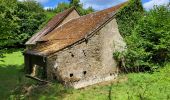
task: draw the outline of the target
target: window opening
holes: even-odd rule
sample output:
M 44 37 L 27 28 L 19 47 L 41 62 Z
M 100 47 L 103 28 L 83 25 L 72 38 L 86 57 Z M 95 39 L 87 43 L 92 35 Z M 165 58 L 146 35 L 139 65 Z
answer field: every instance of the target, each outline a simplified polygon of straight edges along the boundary
M 71 54 L 72 57 L 75 57 L 73 56 L 75 55 Z
M 73 73 L 72 74 L 71 72 L 70 77 L 73 77 Z
M 83 74 L 86 75 L 87 73 L 87 71 L 83 71 Z

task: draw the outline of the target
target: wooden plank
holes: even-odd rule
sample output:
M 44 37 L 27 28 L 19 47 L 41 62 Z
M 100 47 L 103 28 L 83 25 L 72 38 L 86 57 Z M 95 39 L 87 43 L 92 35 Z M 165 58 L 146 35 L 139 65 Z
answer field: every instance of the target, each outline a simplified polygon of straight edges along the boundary
M 26 77 L 27 77 L 34 80 L 45 83 L 51 83 L 51 82 L 44 80 L 41 79 L 37 77 L 34 77 L 30 75 L 26 75 Z

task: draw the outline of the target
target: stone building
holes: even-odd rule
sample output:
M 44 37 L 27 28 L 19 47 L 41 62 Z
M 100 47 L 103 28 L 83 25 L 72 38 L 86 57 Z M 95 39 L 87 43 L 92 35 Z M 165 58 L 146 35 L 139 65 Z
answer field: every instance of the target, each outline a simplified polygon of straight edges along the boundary
M 81 88 L 90 85 L 105 81 L 113 80 L 117 77 L 118 73 L 118 67 L 116 62 L 113 57 L 113 52 L 120 51 L 124 50 L 125 44 L 122 37 L 119 32 L 117 23 L 115 17 L 116 12 L 123 6 L 127 3 L 122 3 L 122 4 L 100 11 L 92 13 L 87 15 L 81 16 L 79 14 L 75 8 L 71 8 L 63 12 L 58 14 L 51 20 L 47 24 L 41 31 L 36 34 L 26 43 L 27 49 L 24 54 L 25 58 L 25 68 L 27 73 L 34 77 L 44 78 L 48 80 L 56 80 L 62 83 L 67 86 L 70 86 L 76 88 Z

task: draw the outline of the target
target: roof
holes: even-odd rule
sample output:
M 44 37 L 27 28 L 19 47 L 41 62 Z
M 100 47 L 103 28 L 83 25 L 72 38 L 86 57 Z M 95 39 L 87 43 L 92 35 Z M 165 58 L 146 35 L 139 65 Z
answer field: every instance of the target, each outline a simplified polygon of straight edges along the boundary
M 123 3 L 113 7 L 100 11 L 83 16 L 76 19 L 74 19 L 61 26 L 57 28 L 57 30 L 52 31 L 48 34 L 40 39 L 39 41 L 39 45 L 35 47 L 32 51 L 28 51 L 27 53 L 35 54 L 39 55 L 43 55 L 46 56 L 54 53 L 75 43 L 83 39 L 85 39 L 90 35 L 100 28 L 101 28 L 102 24 L 103 25 L 109 21 L 109 19 L 113 18 L 115 14 L 119 9 L 120 8 L 126 4 L 128 2 L 124 2 L 126 3 Z
M 47 34 L 55 28 L 69 15 L 75 8 L 73 7 L 70 8 L 62 12 L 55 15 L 42 29 L 37 33 L 30 38 L 26 43 L 26 45 L 36 44 L 37 41 L 42 37 Z

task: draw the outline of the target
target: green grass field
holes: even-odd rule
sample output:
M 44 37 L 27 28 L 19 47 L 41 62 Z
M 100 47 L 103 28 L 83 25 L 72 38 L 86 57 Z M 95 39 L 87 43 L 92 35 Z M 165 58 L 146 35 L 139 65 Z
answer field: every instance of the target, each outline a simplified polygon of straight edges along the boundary
M 5 58 L 1 59 L 0 60 L 3 60 L 3 62 L 0 62 L 0 95 L 1 99 L 4 98 L 8 97 L 11 93 L 14 88 L 15 90 L 15 88 L 19 82 L 19 76 L 21 72 L 21 69 L 23 69 L 23 58 L 22 53 L 18 51 L 18 52 L 11 53 L 9 54 L 5 54 Z
M 28 83 L 25 81 L 31 81 L 29 80 L 22 79 L 24 78 L 23 67 L 23 56 L 22 54 L 19 50 L 18 52 L 14 52 L 9 54 L 5 54 L 5 58 L 1 59 L 0 60 L 4 60 L 4 62 L 0 62 L 0 96 L 1 100 L 12 99 L 12 100 L 16 100 L 16 96 L 14 95 L 19 95 L 20 100 L 21 99 L 28 98 L 31 100 L 109 100 L 109 98 L 113 100 L 170 100 L 170 64 L 167 64 L 164 68 L 160 69 L 153 73 L 133 73 L 124 75 L 120 75 L 118 80 L 114 82 L 111 82 L 99 84 L 87 87 L 87 88 L 77 90 L 71 89 L 66 89 L 59 84 L 53 85 L 48 85 L 42 86 L 33 90 L 29 96 L 25 97 L 22 92 L 21 89 L 18 93 L 13 94 L 16 88 L 22 85 Z

